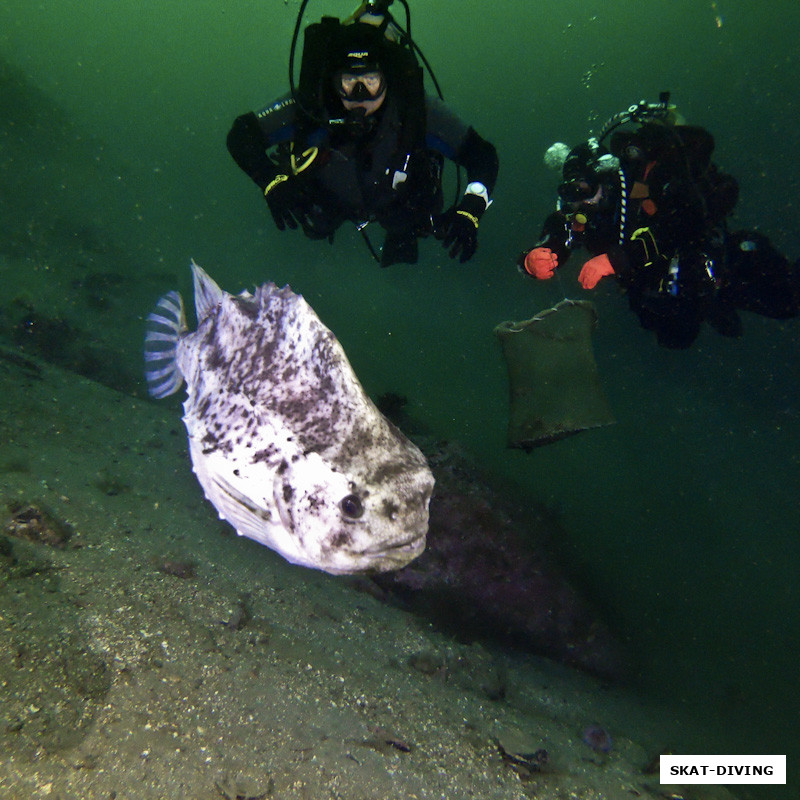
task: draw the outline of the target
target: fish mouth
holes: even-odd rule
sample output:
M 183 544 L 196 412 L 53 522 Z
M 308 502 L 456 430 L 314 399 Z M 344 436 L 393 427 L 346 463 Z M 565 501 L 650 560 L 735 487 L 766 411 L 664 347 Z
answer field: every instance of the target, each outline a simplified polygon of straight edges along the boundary
M 415 535 L 405 540 L 398 542 L 385 543 L 366 548 L 359 553 L 359 555 L 366 556 L 372 556 L 391 555 L 424 549 L 425 541 L 425 534 L 420 535 Z
M 333 574 L 367 575 L 395 571 L 403 568 L 422 554 L 425 548 L 426 536 L 422 534 L 399 541 L 385 544 L 376 544 L 359 551 L 339 551 L 337 557 L 323 569 Z

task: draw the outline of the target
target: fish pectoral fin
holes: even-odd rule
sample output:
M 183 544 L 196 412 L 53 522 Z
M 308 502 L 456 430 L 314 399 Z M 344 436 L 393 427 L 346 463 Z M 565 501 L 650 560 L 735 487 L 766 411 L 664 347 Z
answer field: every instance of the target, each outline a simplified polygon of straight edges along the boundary
M 294 523 L 292 511 L 289 505 L 293 490 L 291 486 L 279 472 L 276 476 L 273 486 L 273 499 L 282 524 L 288 533 L 294 533 Z
M 263 523 L 273 524 L 272 515 L 268 509 L 260 506 L 223 478 L 214 477 L 213 481 L 220 491 L 220 498 L 222 502 L 225 518 L 238 529 L 244 517 L 248 515 Z

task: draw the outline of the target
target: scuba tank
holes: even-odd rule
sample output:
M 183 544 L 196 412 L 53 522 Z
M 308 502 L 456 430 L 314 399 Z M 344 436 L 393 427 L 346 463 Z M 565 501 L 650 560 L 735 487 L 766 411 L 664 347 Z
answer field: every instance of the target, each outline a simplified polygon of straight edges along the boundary
M 623 245 L 628 235 L 627 229 L 629 212 L 640 207 L 648 209 L 646 213 L 654 213 L 656 206 L 650 198 L 647 183 L 647 174 L 652 166 L 645 146 L 633 138 L 623 150 L 616 147 L 613 136 L 608 146 L 617 158 L 617 171 L 620 187 L 618 233 L 618 243 Z M 680 147 L 680 140 L 673 128 L 683 122 L 674 105 L 670 103 L 670 91 L 662 91 L 656 104 L 642 100 L 608 119 L 602 128 L 596 140 L 599 146 L 614 131 L 623 125 L 632 124 L 643 126 L 649 123 L 661 123 L 676 146 Z M 669 282 L 670 294 L 677 294 L 678 287 L 677 276 L 678 265 L 675 261 L 675 275 Z M 639 204 L 629 207 L 631 201 L 635 201 Z M 627 136 L 620 132 L 619 137 Z
M 351 16 L 342 21 L 335 17 L 323 16 L 319 23 L 311 23 L 305 29 L 299 83 L 295 85 L 294 64 L 298 36 L 308 0 L 302 0 L 296 21 L 290 49 L 289 66 L 289 84 L 292 97 L 301 112 L 312 123 L 325 128 L 330 124 L 330 110 L 337 108 L 331 90 L 326 81 L 335 66 L 334 62 L 344 46 L 352 25 L 360 25 L 365 30 L 374 30 L 375 35 L 364 34 L 372 48 L 379 52 L 385 62 L 384 70 L 394 73 L 393 93 L 398 94 L 405 89 L 409 96 L 402 98 L 406 103 L 421 100 L 424 106 L 423 72 L 417 61 L 417 55 L 427 70 L 439 97 L 443 98 L 438 82 L 425 56 L 410 35 L 410 11 L 406 0 L 401 0 L 406 12 L 406 28 L 402 28 L 388 10 L 393 0 L 365 0 Z
M 400 116 L 397 162 L 392 180 L 392 189 L 404 183 L 409 173 L 409 165 L 424 149 L 426 110 L 423 69 L 418 62 L 416 53 L 425 65 L 440 97 L 441 91 L 428 62 L 410 36 L 410 12 L 406 0 L 401 0 L 406 12 L 406 26 L 404 30 L 387 9 L 393 0 L 365 0 L 350 17 L 342 21 L 335 17 L 323 16 L 320 22 L 309 24 L 305 29 L 299 83 L 294 85 L 294 55 L 302 19 L 308 0 L 303 0 L 297 17 L 290 56 L 289 76 L 292 95 L 299 111 L 297 137 L 299 150 L 306 152 L 310 143 L 317 143 L 328 134 L 339 130 L 354 138 L 368 135 L 377 120 L 359 108 L 346 112 L 330 80 L 332 75 L 346 64 L 350 55 L 357 52 L 364 60 L 377 62 L 385 76 Z

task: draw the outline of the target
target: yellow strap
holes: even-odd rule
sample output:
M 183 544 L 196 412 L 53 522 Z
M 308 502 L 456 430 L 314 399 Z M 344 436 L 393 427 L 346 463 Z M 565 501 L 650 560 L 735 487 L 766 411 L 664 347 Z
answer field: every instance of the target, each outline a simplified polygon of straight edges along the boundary
M 477 230 L 479 226 L 479 219 L 472 214 L 466 211 L 458 209 L 456 213 L 465 217 L 471 221 Z
M 634 231 L 630 238 L 631 241 L 640 241 L 644 249 L 646 262 L 645 260 L 644 267 L 650 266 L 654 261 L 656 257 L 660 255 L 657 244 L 652 232 L 649 227 L 643 227 Z M 651 247 L 654 252 L 651 254 Z
M 283 174 L 279 174 L 265 187 L 264 192 L 265 197 L 279 184 L 287 180 L 288 180 L 288 175 Z
M 290 157 L 291 167 L 293 174 L 296 175 L 308 168 L 315 159 L 319 151 L 317 147 L 310 147 L 303 152 L 301 156 L 305 161 L 298 166 L 294 153 L 294 142 L 292 142 L 292 152 Z

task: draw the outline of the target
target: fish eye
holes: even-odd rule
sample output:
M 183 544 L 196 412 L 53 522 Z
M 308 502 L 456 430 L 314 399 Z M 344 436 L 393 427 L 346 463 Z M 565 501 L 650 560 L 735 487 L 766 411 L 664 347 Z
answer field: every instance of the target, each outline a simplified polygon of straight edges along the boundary
M 351 494 L 346 496 L 339 502 L 339 506 L 342 512 L 347 516 L 355 519 L 361 517 L 364 512 L 364 508 L 360 499 L 357 495 Z

